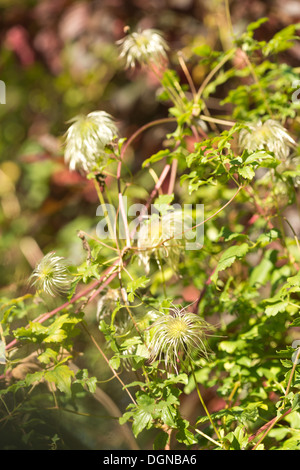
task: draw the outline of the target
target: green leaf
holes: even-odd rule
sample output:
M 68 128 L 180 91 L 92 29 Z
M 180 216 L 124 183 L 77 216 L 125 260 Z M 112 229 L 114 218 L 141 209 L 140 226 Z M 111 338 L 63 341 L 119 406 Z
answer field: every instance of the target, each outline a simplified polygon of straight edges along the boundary
M 186 420 L 180 420 L 178 423 L 179 430 L 176 434 L 176 439 L 178 442 L 183 444 L 187 446 L 190 446 L 197 443 L 197 439 L 195 438 L 193 433 L 188 429 L 190 423 Z
M 240 340 L 232 341 L 222 341 L 218 344 L 218 348 L 222 351 L 224 351 L 230 354 L 236 351 L 237 350 L 243 350 L 247 344 L 245 340 L 244 340 L 238 339 Z
M 267 17 L 263 17 L 256 21 L 251 23 L 247 26 L 247 30 L 248 32 L 252 32 L 259 28 L 260 26 L 266 22 L 270 21 L 269 20 Z
M 235 430 L 226 435 L 224 439 L 224 442 L 229 444 L 228 448 L 232 450 L 241 450 L 245 448 L 247 446 L 248 442 L 248 437 L 245 433 L 245 430 L 243 426 L 237 426 Z
M 142 430 L 146 428 L 152 421 L 152 414 L 149 412 L 143 409 L 139 409 L 134 415 L 132 429 L 135 436 L 136 437 L 140 434 Z
M 286 301 L 280 301 L 266 307 L 265 312 L 267 316 L 274 316 L 281 312 L 284 312 L 286 309 L 288 305 L 288 302 Z
M 154 204 L 155 209 L 159 211 L 161 214 L 165 214 L 166 212 L 170 210 L 170 205 L 174 198 L 174 194 L 167 194 L 165 195 L 161 195 L 157 198 L 155 200 L 153 206 Z
M 252 167 L 248 166 L 243 166 L 245 167 L 238 168 L 238 173 L 244 178 L 249 180 L 249 181 L 253 179 L 255 175 L 255 172 Z
M 216 269 L 214 273 L 211 277 L 211 280 L 215 283 L 216 283 L 218 276 L 219 272 L 224 270 L 232 265 L 236 260 L 236 259 L 240 259 L 244 257 L 247 253 L 249 249 L 249 245 L 246 243 L 244 243 L 240 245 L 235 245 L 227 249 L 222 255 L 220 259 Z
M 16 329 L 14 332 L 15 337 L 20 340 L 28 340 L 32 342 L 43 343 L 59 343 L 63 341 L 68 335 L 68 325 L 74 325 L 80 322 L 82 319 L 83 314 L 79 314 L 75 315 L 64 314 L 59 317 L 55 320 L 48 326 L 43 325 L 38 322 L 29 322 L 28 326 L 27 328 L 23 327 Z
M 115 370 L 118 370 L 119 369 L 121 360 L 119 355 L 114 355 L 109 361 L 110 366 Z
M 204 45 L 194 47 L 193 49 L 193 53 L 200 56 L 204 57 L 208 57 L 211 53 L 212 51 L 209 45 L 207 44 L 202 44 Z
M 48 364 L 52 361 L 55 361 L 57 357 L 58 353 L 52 349 L 51 348 L 47 348 L 44 352 L 38 356 L 38 360 L 42 363 L 44 364 Z
M 256 286 L 258 287 L 265 284 L 268 280 L 271 272 L 275 265 L 277 258 L 277 250 L 267 250 L 263 258 L 259 264 L 255 266 L 250 275 L 249 282 L 250 286 Z M 266 234 L 266 238 L 268 239 L 268 234 Z
M 53 382 L 60 391 L 68 395 L 72 394 L 71 393 L 71 380 L 73 376 L 74 378 L 74 372 L 66 365 L 58 365 L 52 370 L 46 371 L 44 376 L 45 380 L 46 380 L 51 383 Z
M 300 24 L 292 24 L 282 29 L 277 33 L 273 37 L 265 46 L 263 49 L 263 54 L 266 56 L 280 52 L 290 48 L 293 44 L 293 40 L 298 40 L 299 38 L 295 33 L 298 28 L 299 30 Z
M 147 284 L 148 284 L 150 280 L 145 276 L 142 276 L 138 278 L 128 282 L 127 285 L 127 292 L 130 293 L 134 293 L 137 289 L 141 288 L 145 288 Z
M 163 403 L 161 408 L 161 418 L 164 423 L 168 426 L 174 428 L 176 428 L 176 423 L 175 419 L 176 415 L 176 412 L 172 412 L 170 407 Z
M 257 239 L 256 243 L 263 247 L 267 246 L 269 244 L 273 241 L 281 238 L 281 236 L 279 230 L 275 229 L 271 229 L 271 230 L 265 233 L 262 233 Z
M 154 154 L 143 162 L 142 165 L 143 169 L 151 163 L 154 163 L 159 161 L 167 156 L 169 156 L 171 153 L 169 149 L 165 149 L 167 150 L 161 150 Z
M 30 386 L 34 384 L 34 383 L 38 383 L 41 382 L 44 377 L 44 371 L 38 371 L 36 372 L 31 374 L 27 374 L 25 378 L 25 384 L 26 386 Z
M 83 386 L 82 387 L 86 386 L 90 392 L 91 393 L 95 393 L 97 388 L 97 378 L 95 377 L 89 377 L 87 369 L 83 369 L 78 371 L 76 375 L 76 380 L 72 383 L 79 383 Z

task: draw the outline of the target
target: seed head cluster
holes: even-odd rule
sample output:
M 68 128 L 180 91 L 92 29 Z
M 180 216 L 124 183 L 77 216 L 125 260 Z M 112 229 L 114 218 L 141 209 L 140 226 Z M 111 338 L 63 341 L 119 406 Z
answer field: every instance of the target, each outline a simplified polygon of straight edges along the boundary
M 162 261 L 165 260 L 175 269 L 178 264 L 181 254 L 184 249 L 185 237 L 185 233 L 188 228 L 188 224 L 187 217 L 182 214 L 182 211 L 178 211 L 174 210 L 146 221 L 142 224 L 138 233 L 137 241 L 137 245 L 139 249 L 139 256 L 140 260 L 144 266 L 146 273 L 149 273 L 150 267 L 150 259 L 153 254 L 159 266 L 161 266 Z
M 156 360 L 164 361 L 166 369 L 169 367 L 174 368 L 177 373 L 180 362 L 187 358 L 191 360 L 194 353 L 206 356 L 208 355 L 207 351 L 206 340 L 208 332 L 211 327 L 200 317 L 196 314 L 189 312 L 184 308 L 176 306 L 170 308 L 169 312 L 158 317 L 150 327 L 151 340 L 149 345 L 150 355 L 150 359 L 152 362 Z
M 105 147 L 110 144 L 118 132 L 116 125 L 111 115 L 103 111 L 96 111 L 88 114 L 87 116 L 83 115 L 78 116 L 72 119 L 73 124 L 69 128 L 66 133 L 65 140 L 65 153 L 64 155 L 65 161 L 69 166 L 70 170 L 78 170 L 83 173 L 87 173 L 97 169 L 101 165 L 106 163 L 108 154 L 105 151 Z
M 38 290 L 41 290 L 54 297 L 59 295 L 66 294 L 70 288 L 71 284 L 71 278 L 69 274 L 66 262 L 64 258 L 56 256 L 54 252 L 50 252 L 42 258 L 35 268 L 30 278 L 32 285 L 36 286 Z
M 288 156 L 291 150 L 291 147 L 295 145 L 295 142 L 284 127 L 278 122 L 272 119 L 269 119 L 263 123 L 260 119 L 257 123 L 247 123 L 247 129 L 242 129 L 239 135 L 239 144 L 242 149 L 246 149 L 250 151 L 265 150 L 272 152 L 281 160 L 285 160 Z
M 161 65 L 162 62 L 166 62 L 167 58 L 167 51 L 169 48 L 166 42 L 159 31 L 152 29 L 144 29 L 146 30 L 130 33 L 116 43 L 120 46 L 120 58 L 126 60 L 125 68 L 134 68 L 137 63 L 141 65 L 152 63 L 156 65 Z

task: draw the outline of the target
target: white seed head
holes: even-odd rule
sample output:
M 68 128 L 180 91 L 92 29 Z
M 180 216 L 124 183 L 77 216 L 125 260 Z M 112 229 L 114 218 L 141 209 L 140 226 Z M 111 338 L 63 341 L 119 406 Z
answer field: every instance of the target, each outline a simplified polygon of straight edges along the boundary
M 117 303 L 120 299 L 121 297 L 120 290 L 118 289 L 108 289 L 108 291 L 103 295 L 101 297 L 97 304 L 97 312 L 96 317 L 98 322 L 108 317 L 110 317 L 117 305 Z
M 167 51 L 169 48 L 166 42 L 159 31 L 152 29 L 144 29 L 146 30 L 130 33 L 116 43 L 120 46 L 120 59 L 126 59 L 126 68 L 134 68 L 137 62 L 141 65 L 152 63 L 159 65 L 167 60 Z
M 166 369 L 169 366 L 174 368 L 177 373 L 178 369 L 178 364 L 187 358 L 191 360 L 194 353 L 208 357 L 208 352 L 206 341 L 208 332 L 211 328 L 207 323 L 196 314 L 186 311 L 186 309 L 175 306 L 170 308 L 169 313 L 163 314 L 157 319 L 154 322 L 149 329 L 151 334 L 151 340 L 149 345 L 150 355 L 150 362 L 157 360 L 164 360 Z
M 98 167 L 98 165 L 104 164 L 107 160 L 107 155 L 105 151 L 105 147 L 112 142 L 113 138 L 117 135 L 117 128 L 111 115 L 103 111 L 90 112 L 87 116 L 81 115 L 76 117 L 72 120 L 73 124 L 69 128 L 66 133 L 65 140 L 65 161 L 69 166 L 70 170 L 78 170 L 82 172 L 89 172 Z
M 241 129 L 239 136 L 239 144 L 242 149 L 246 149 L 250 151 L 255 151 L 264 149 L 274 153 L 277 158 L 284 160 L 288 157 L 292 146 L 296 145 L 295 141 L 291 137 L 286 129 L 277 121 L 270 119 L 263 123 L 259 121 L 256 123 L 247 123 L 248 129 Z
M 143 223 L 137 235 L 137 245 L 139 250 L 139 257 L 144 266 L 147 273 L 149 273 L 150 267 L 150 258 L 153 254 L 159 266 L 161 266 L 161 262 L 165 260 L 174 268 L 176 269 L 182 252 L 183 252 L 185 244 L 185 231 L 189 229 L 186 218 L 181 211 L 170 211 L 161 216 L 153 217 Z
M 60 295 L 67 293 L 70 288 L 71 284 L 71 278 L 68 271 L 65 259 L 59 256 L 55 256 L 55 252 L 50 252 L 42 258 L 35 268 L 30 278 L 31 283 L 36 286 L 38 290 L 42 290 L 48 294 L 52 296 Z

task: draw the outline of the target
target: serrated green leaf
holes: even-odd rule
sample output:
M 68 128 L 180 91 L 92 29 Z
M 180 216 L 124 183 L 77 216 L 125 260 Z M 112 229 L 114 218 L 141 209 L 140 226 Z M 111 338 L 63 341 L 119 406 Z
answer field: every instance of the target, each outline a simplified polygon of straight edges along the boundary
M 187 446 L 190 446 L 197 443 L 197 440 L 194 435 L 188 428 L 190 423 L 186 420 L 179 420 L 178 425 L 179 429 L 177 433 L 176 434 L 176 439 L 178 442 L 183 444 Z
M 130 293 L 134 293 L 137 289 L 141 288 L 145 288 L 147 284 L 148 284 L 150 280 L 145 276 L 142 276 L 138 278 L 128 282 L 127 287 L 127 292 Z
M 211 281 L 215 282 L 217 281 L 218 275 L 219 272 L 224 270 L 232 265 L 236 260 L 236 259 L 240 259 L 244 257 L 247 253 L 249 249 L 249 245 L 246 243 L 244 243 L 240 245 L 236 245 L 229 248 L 223 253 L 220 259 L 216 269 L 214 273 L 211 277 Z
M 288 302 L 286 301 L 280 301 L 266 307 L 265 312 L 267 316 L 274 316 L 281 312 L 284 312 L 286 309 L 288 305 Z
M 66 365 L 59 365 L 54 368 L 54 369 L 46 371 L 44 375 L 45 380 L 52 383 L 53 382 L 60 391 L 68 395 L 70 395 L 71 391 L 71 380 L 73 376 L 74 378 L 74 372 Z
M 245 167 L 238 168 L 238 173 L 244 178 L 249 180 L 250 181 L 254 178 L 255 174 L 255 172 L 252 167 L 248 166 L 243 166 Z
M 151 413 L 148 412 L 143 409 L 139 409 L 134 415 L 132 429 L 135 436 L 136 438 L 152 421 L 152 417 Z
M 51 348 L 47 348 L 44 352 L 38 356 L 38 360 L 42 363 L 44 364 L 48 364 L 52 361 L 55 361 L 57 357 L 58 353 L 52 349 Z
M 30 386 L 37 382 L 38 384 L 44 377 L 44 371 L 38 371 L 31 374 L 27 374 L 25 378 L 25 384 L 26 386 Z

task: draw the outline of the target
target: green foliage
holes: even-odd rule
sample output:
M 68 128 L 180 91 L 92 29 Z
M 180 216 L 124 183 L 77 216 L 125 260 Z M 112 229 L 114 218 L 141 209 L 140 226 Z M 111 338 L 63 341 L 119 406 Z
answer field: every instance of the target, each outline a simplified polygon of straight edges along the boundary
M 298 71 L 277 58 L 297 40 L 298 25 L 292 25 L 275 34 L 269 41 L 257 41 L 255 31 L 267 21 L 262 19 L 248 26 L 227 52 L 213 51 L 208 44 L 193 47 L 194 58 L 200 66 L 208 68 L 207 78 L 197 92 L 181 55 L 180 64 L 190 86 L 181 83 L 180 74 L 169 65 L 163 71 L 154 69 L 162 90 L 158 98 L 168 110 L 169 116 L 147 123 L 129 138 L 111 142 L 105 149 L 111 157 L 97 172 L 86 175 L 86 181 L 93 185 L 102 207 L 106 204 L 117 206 L 113 216 L 103 213 L 110 238 L 98 233 L 92 224 L 74 229 L 74 241 L 80 239 L 82 256 L 68 267 L 73 281 L 66 298 L 49 299 L 44 292 L 34 292 L 14 298 L 3 296 L 0 306 L 0 324 L 1 422 L 21 426 L 27 445 L 33 438 L 26 418 L 41 407 L 46 411 L 59 409 L 85 417 L 80 407 L 82 397 L 96 397 L 106 409 L 111 405 L 109 396 L 100 386 L 113 380 L 122 393 L 121 412 L 113 406 L 111 414 L 124 427 L 130 426 L 135 439 L 142 444 L 148 435 L 154 449 L 221 449 L 228 450 L 261 449 L 272 450 L 299 449 L 300 429 L 299 389 L 300 385 L 299 348 L 293 345 L 300 323 L 300 247 L 293 219 L 298 203 L 299 158 L 296 144 L 298 103 L 290 101 Z M 185 249 L 173 233 L 167 240 L 161 240 L 162 231 L 156 223 L 151 246 L 141 249 L 137 242 L 139 230 L 129 233 L 133 226 L 125 210 L 125 195 L 128 205 L 146 203 L 137 217 L 139 222 L 148 216 L 149 222 L 156 222 L 173 210 L 172 204 L 205 204 L 205 220 L 197 221 L 193 229 L 204 225 L 204 234 L 198 249 Z M 138 171 L 126 161 L 127 151 L 138 135 L 162 125 L 162 148 L 145 157 Z M 32 165 L 25 174 L 30 208 L 39 208 L 47 196 L 45 182 L 49 180 L 55 165 L 50 163 Z M 228 91 L 220 103 L 225 108 L 221 117 L 212 117 L 205 100 L 219 92 L 220 86 Z M 269 122 L 269 128 L 252 132 L 250 148 L 244 148 L 239 140 L 241 132 L 249 132 L 249 125 L 258 121 Z M 184 404 L 195 396 L 200 402 L 188 419 L 184 414 Z M 100 372 L 89 356 L 85 340 L 94 348 L 101 363 Z M 191 322 L 183 323 L 188 311 L 202 319 L 201 330 Z M 213 394 L 218 406 L 217 411 L 209 412 L 205 402 Z M 46 442 L 55 449 L 60 443 L 60 434 L 53 433 Z M 167 335 L 160 319 L 169 318 Z M 167 123 L 176 124 L 173 133 L 163 127 Z M 105 367 L 112 376 L 98 379 Z M 46 268 L 45 282 L 54 282 Z M 174 358 L 175 365 L 164 362 L 167 357 Z M 293 136 L 287 149 L 286 134 Z M 236 67 L 236 57 L 242 59 L 242 66 Z M 164 188 L 167 172 L 170 186 Z M 180 313 L 176 316 L 173 309 L 179 305 Z M 149 173 L 155 182 L 149 187 Z M 275 120 L 281 127 L 271 128 Z M 194 301 L 188 302 L 190 291 Z

